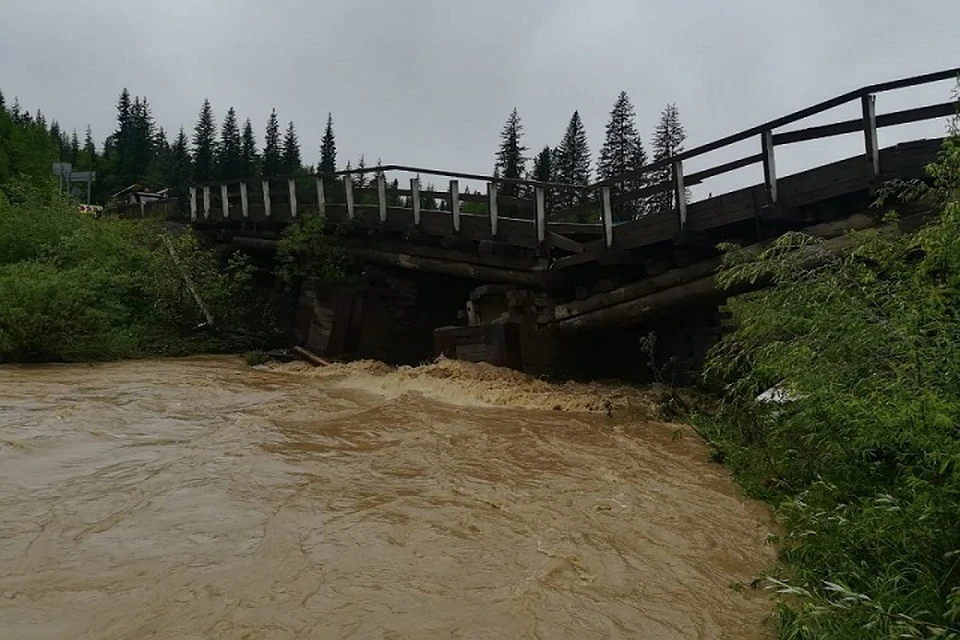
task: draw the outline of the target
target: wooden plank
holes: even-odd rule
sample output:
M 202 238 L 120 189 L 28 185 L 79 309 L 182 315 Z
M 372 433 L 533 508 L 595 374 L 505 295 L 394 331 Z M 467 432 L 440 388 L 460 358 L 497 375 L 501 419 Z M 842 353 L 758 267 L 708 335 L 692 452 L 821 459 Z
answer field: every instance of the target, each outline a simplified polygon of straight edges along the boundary
M 264 211 L 264 215 L 266 218 L 270 218 L 272 213 L 271 208 L 270 185 L 268 180 L 262 180 L 262 190 Z
M 291 178 L 288 182 L 289 205 L 291 218 L 296 218 L 297 214 L 297 207 L 296 184 L 295 180 Z
M 552 231 L 546 231 L 546 242 L 549 246 L 573 253 L 584 253 L 584 244 Z
M 221 194 L 221 203 L 223 218 L 226 219 L 229 217 L 229 201 L 228 188 L 226 184 L 221 184 L 220 188 Z
M 352 247 L 347 250 L 353 255 L 377 263 L 411 270 L 445 274 L 465 278 L 489 282 L 507 282 L 535 286 L 541 286 L 545 279 L 543 272 L 499 268 L 418 256 L 406 253 L 391 253 L 378 250 Z
M 682 160 L 676 160 L 673 164 L 673 171 L 674 193 L 678 218 L 679 229 L 682 233 L 686 229 L 687 217 L 686 187 L 684 181 Z
M 689 174 L 685 176 L 685 182 L 687 186 L 695 185 L 700 183 L 709 178 L 746 167 L 763 161 L 764 156 L 763 153 L 756 154 L 732 161 L 704 170 Z M 776 141 L 776 135 L 773 140 Z
M 859 132 L 864 130 L 864 121 L 862 117 L 856 119 L 846 120 L 831 124 L 816 126 L 775 134 L 773 142 L 777 145 L 788 144 Z M 956 113 L 956 102 L 946 102 L 923 107 L 902 110 L 885 114 L 875 115 L 877 128 L 881 128 L 945 117 L 950 117 Z
M 381 223 L 386 221 L 387 210 L 386 187 L 386 178 L 382 173 L 377 175 L 376 181 L 377 189 L 377 196 L 379 219 Z
M 209 219 L 211 206 L 210 186 L 206 185 L 203 188 L 203 203 L 204 219 Z
M 249 210 L 248 187 L 247 183 L 245 181 L 240 183 L 241 212 L 244 219 L 249 218 Z
M 191 221 L 197 221 L 197 190 L 195 186 L 189 186 L 190 212 L 190 217 Z
M 455 179 L 449 181 L 449 200 L 452 218 L 453 230 L 455 234 L 460 232 L 461 227 L 460 204 L 459 181 Z
M 353 182 L 351 174 L 347 174 L 344 176 L 345 198 L 346 202 L 347 216 L 350 220 L 354 219 L 355 213 L 355 209 L 353 189 Z
M 613 222 L 611 200 L 611 191 L 609 186 L 601 187 L 602 217 L 603 237 L 605 246 L 609 248 L 613 246 Z
M 536 210 L 535 217 L 537 237 L 538 244 L 542 245 L 545 243 L 546 235 L 545 193 L 545 189 L 539 186 L 535 188 L 535 194 Z
M 487 185 L 488 211 L 489 221 L 490 238 L 496 238 L 498 234 L 498 188 L 495 182 L 489 181 Z
M 875 106 L 876 99 L 876 95 L 863 95 L 861 101 L 866 157 L 871 174 L 871 178 L 876 178 L 880 173 L 879 147 Z
M 415 177 L 410 179 L 410 194 L 413 217 L 413 222 L 415 227 L 419 227 L 421 218 L 421 207 L 420 184 L 418 178 Z
M 326 203 L 324 183 L 323 178 L 318 176 L 316 179 L 316 184 L 318 203 L 318 212 L 321 217 L 326 217 Z
M 777 177 L 775 163 L 775 146 L 773 140 L 773 135 L 771 130 L 766 130 L 761 135 L 761 144 L 763 159 L 763 169 L 765 185 L 769 204 L 778 202 Z

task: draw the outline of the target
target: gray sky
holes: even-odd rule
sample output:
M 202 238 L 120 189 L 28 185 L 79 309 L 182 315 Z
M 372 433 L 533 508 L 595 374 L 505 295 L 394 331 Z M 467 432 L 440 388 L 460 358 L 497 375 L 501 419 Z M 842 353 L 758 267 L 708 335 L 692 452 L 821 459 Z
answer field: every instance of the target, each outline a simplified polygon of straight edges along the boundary
M 688 133 L 688 148 L 864 84 L 960 65 L 960 0 L 807 0 L 789 3 L 771 0 L 415 0 L 150 0 L 3 0 L 0 15 L 0 89 L 32 111 L 38 107 L 68 129 L 91 125 L 98 142 L 114 128 L 114 104 L 121 87 L 149 98 L 157 122 L 172 133 L 182 125 L 191 132 L 203 97 L 209 97 L 220 122 L 228 106 L 235 106 L 241 118 L 251 117 L 259 135 L 273 106 L 284 124 L 292 118 L 298 127 L 305 162 L 316 162 L 326 113 L 333 112 L 340 165 L 365 153 L 368 160 L 490 173 L 502 123 L 515 105 L 520 111 L 530 152 L 558 142 L 574 108 L 580 110 L 596 158 L 611 105 L 621 89 L 632 97 L 646 145 L 664 103 L 676 101 Z M 777 160 L 781 171 L 809 164 L 819 154 L 852 155 L 861 148 L 848 137 L 825 146 L 792 148 Z M 924 93 L 880 99 L 878 112 L 941 101 L 950 97 L 950 82 Z M 942 122 L 925 128 L 883 132 L 883 142 L 942 131 Z

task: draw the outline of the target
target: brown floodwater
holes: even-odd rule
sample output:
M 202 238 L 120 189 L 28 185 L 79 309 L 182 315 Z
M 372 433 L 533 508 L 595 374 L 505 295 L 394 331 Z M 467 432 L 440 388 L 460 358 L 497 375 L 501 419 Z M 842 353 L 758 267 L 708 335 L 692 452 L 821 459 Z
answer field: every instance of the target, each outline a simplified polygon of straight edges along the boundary
M 553 386 L 493 367 L 450 362 L 396 371 L 368 362 L 311 371 L 297 364 L 252 370 L 233 357 L 0 368 L 0 639 L 572 638 L 766 638 L 772 604 L 762 591 L 733 589 L 772 564 L 771 523 L 763 508 L 740 497 L 724 468 L 708 462 L 706 449 L 689 428 L 655 422 L 644 392 L 611 386 Z

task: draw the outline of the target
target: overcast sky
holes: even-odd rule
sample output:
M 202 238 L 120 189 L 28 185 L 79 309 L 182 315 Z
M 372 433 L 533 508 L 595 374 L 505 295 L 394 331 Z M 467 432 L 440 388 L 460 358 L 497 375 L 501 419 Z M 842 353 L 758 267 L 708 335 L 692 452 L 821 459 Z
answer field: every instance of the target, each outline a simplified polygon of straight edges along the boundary
M 609 111 L 619 90 L 626 90 L 636 106 L 639 126 L 647 143 L 663 104 L 676 101 L 688 133 L 688 148 L 861 85 L 960 65 L 960 0 L 806 0 L 788 3 L 777 0 L 262 0 L 0 0 L 0 90 L 32 111 L 38 107 L 68 129 L 91 125 L 98 142 L 114 129 L 114 103 L 122 87 L 149 98 L 157 122 L 171 132 L 182 126 L 191 131 L 203 98 L 210 98 L 220 123 L 228 106 L 235 106 L 241 118 L 250 117 L 260 135 L 271 108 L 297 125 L 305 162 L 316 162 L 326 113 L 333 112 L 340 165 L 365 153 L 368 160 L 490 173 L 501 127 L 511 108 L 518 107 L 531 151 L 558 142 L 574 108 L 581 112 L 595 157 Z M 950 82 L 927 92 L 928 100 L 897 96 L 880 100 L 877 111 L 942 101 L 950 97 Z M 799 163 L 815 154 L 801 149 L 787 162 Z

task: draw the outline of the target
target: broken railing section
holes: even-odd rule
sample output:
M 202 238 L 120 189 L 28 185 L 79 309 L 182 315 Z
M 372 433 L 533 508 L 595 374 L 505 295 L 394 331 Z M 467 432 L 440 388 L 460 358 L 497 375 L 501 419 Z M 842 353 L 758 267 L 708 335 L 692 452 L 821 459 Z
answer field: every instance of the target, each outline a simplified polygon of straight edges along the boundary
M 878 128 L 950 116 L 957 111 L 953 101 L 877 115 L 877 96 L 881 93 L 956 78 L 960 72 L 959 68 L 864 87 L 782 117 L 646 165 L 639 170 L 588 185 L 570 185 L 395 165 L 340 172 L 322 176 L 270 177 L 255 181 L 232 181 L 190 188 L 190 219 L 204 221 L 233 218 L 231 199 L 235 200 L 241 220 L 250 217 L 257 197 L 250 197 L 251 186 L 259 182 L 258 216 L 285 222 L 309 208 L 328 216 L 333 210 L 368 227 L 389 225 L 391 229 L 418 230 L 428 235 L 455 236 L 464 231 L 464 224 L 469 221 L 471 238 L 478 239 L 478 219 L 487 218 L 483 237 L 508 244 L 529 245 L 531 238 L 537 248 L 552 247 L 575 252 L 590 243 L 616 248 L 618 227 L 625 222 L 614 214 L 627 204 L 644 214 L 629 221 L 632 226 L 667 215 L 675 216 L 677 233 L 684 234 L 689 228 L 687 189 L 708 179 L 760 163 L 766 202 L 757 203 L 758 207 L 777 207 L 780 203 L 775 151 L 780 146 L 862 131 L 865 175 L 873 182 L 881 177 Z M 686 161 L 748 140 L 756 140 L 757 153 L 687 174 Z M 859 118 L 787 131 L 778 131 L 802 120 L 858 101 L 862 110 Z M 387 174 L 409 174 L 409 188 L 400 188 L 399 181 L 387 181 Z M 446 184 L 446 190 L 425 189 L 420 176 Z M 636 203 L 669 201 L 668 209 L 653 211 Z M 578 203 L 561 210 L 550 204 L 561 200 Z M 353 182 L 372 176 L 371 187 L 360 188 Z M 437 224 L 435 215 L 442 211 L 450 221 Z M 427 228 L 424 215 L 430 213 L 433 223 Z M 304 182 L 315 183 L 315 201 L 313 188 L 305 189 Z M 471 193 L 466 188 L 471 182 L 479 186 Z M 650 199 L 668 192 L 672 197 Z M 532 230 L 527 234 L 518 224 Z M 373 209 L 377 215 L 364 215 Z

